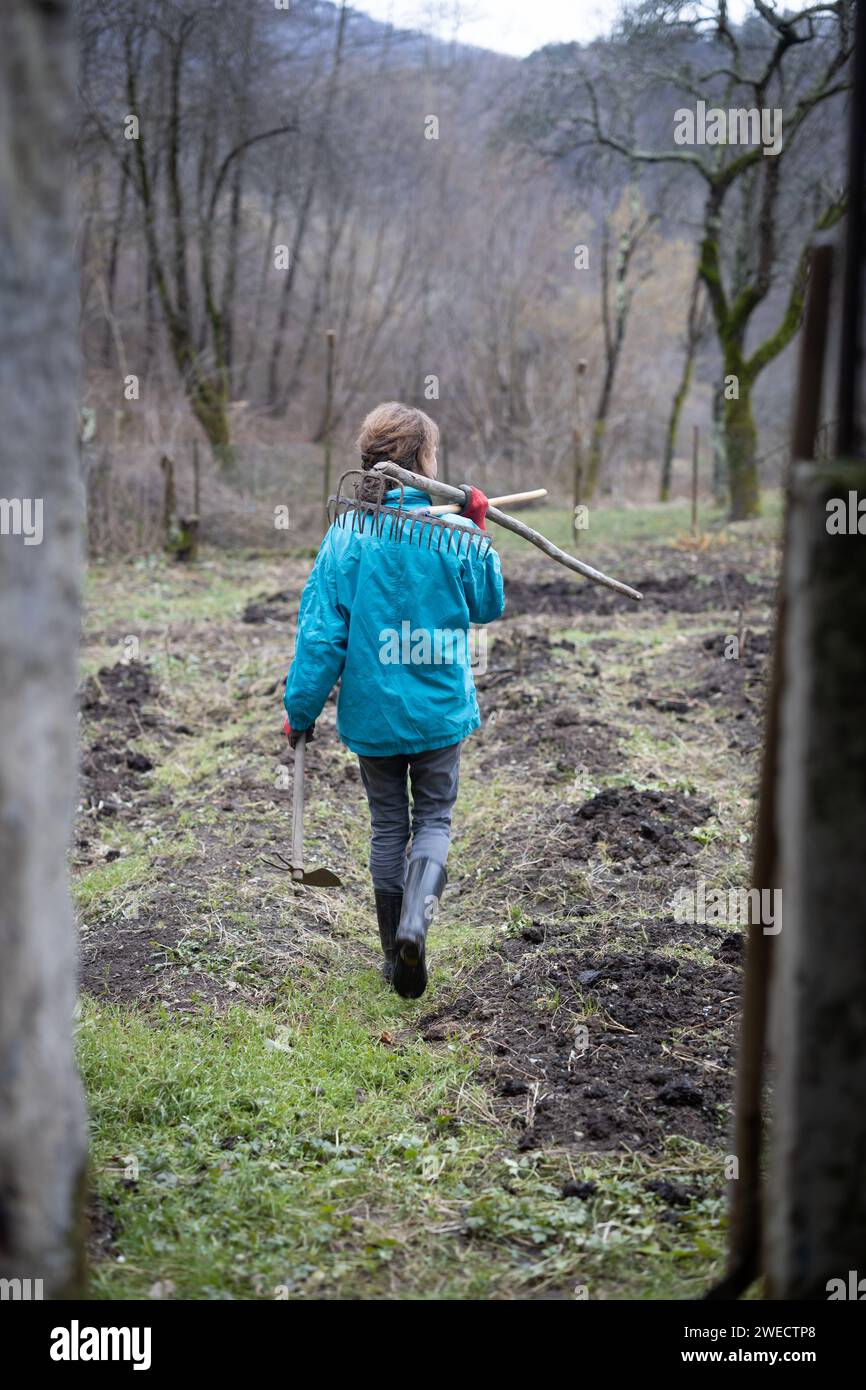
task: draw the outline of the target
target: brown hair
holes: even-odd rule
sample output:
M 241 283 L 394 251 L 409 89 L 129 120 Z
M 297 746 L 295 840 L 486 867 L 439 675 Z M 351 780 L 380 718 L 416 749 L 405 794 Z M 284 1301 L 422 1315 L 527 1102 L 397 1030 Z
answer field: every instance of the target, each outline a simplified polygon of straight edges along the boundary
M 363 470 L 367 471 L 380 461 L 389 460 L 429 476 L 439 436 L 439 429 L 435 422 L 421 410 L 392 401 L 380 404 L 365 417 L 356 444 L 361 454 Z M 375 500 L 379 494 L 379 486 L 376 477 L 359 481 L 356 493 L 360 500 Z

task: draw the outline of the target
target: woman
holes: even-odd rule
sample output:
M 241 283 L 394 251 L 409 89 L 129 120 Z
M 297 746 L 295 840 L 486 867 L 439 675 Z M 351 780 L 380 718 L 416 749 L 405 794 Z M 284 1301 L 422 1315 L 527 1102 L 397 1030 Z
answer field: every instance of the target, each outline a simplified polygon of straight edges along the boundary
M 357 756 L 370 808 L 372 832 L 370 862 L 386 978 L 402 997 L 419 998 L 427 985 L 425 937 L 445 884 L 452 811 L 458 791 L 461 742 L 481 723 L 469 657 L 469 624 L 487 624 L 501 615 L 505 601 L 498 555 L 490 545 L 420 544 L 420 529 L 341 525 L 339 518 L 327 532 L 301 600 L 294 658 L 285 688 L 286 730 L 293 745 L 303 730 L 309 736 L 334 684 L 340 679 L 336 732 Z M 379 406 L 365 418 L 357 443 L 365 470 L 386 459 L 430 478 L 436 478 L 438 427 L 424 412 L 393 401 Z M 478 489 L 464 488 L 468 500 L 461 516 L 448 517 L 457 526 L 484 531 L 488 500 Z M 428 493 L 412 488 L 387 490 L 383 504 L 422 512 L 432 504 Z M 375 473 L 358 485 L 359 502 L 378 501 L 384 485 Z

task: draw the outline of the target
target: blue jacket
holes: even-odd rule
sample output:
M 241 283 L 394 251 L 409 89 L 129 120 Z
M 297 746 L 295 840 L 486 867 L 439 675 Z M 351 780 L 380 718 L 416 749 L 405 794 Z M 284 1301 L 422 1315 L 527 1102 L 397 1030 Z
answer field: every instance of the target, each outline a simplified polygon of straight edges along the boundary
M 286 682 L 284 704 L 293 729 L 306 729 L 317 719 L 336 681 L 341 681 L 337 710 L 337 734 L 352 751 L 369 757 L 408 754 L 444 747 L 462 740 L 481 723 L 466 643 L 470 624 L 487 624 L 500 616 L 505 606 L 499 556 L 488 543 L 453 544 L 419 543 L 418 528 L 413 539 L 408 522 L 401 535 L 375 534 L 368 519 L 362 534 L 349 520 L 329 527 L 301 599 L 294 657 Z M 413 509 L 431 506 L 429 494 L 407 487 L 402 506 Z M 448 521 L 477 533 L 475 523 L 454 514 Z M 391 490 L 386 499 L 392 506 L 399 503 L 399 490 Z

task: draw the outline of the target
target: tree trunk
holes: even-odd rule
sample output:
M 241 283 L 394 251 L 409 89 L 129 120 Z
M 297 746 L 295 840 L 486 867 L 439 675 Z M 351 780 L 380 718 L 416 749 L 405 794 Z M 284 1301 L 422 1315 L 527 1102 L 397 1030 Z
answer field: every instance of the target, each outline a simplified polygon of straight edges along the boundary
M 776 1299 L 828 1298 L 828 1280 L 840 1279 L 848 1296 L 850 1270 L 863 1279 L 866 1244 L 866 1191 L 861 1170 L 866 1141 L 866 902 L 863 890 L 863 804 L 866 781 L 866 724 L 863 717 L 863 691 L 866 686 L 866 555 L 861 534 L 828 534 L 827 500 L 866 494 L 866 463 L 849 461 L 821 466 L 798 464 L 793 478 L 785 600 L 788 617 L 781 719 L 780 839 L 784 917 L 772 979 L 773 1124 L 767 1187 L 770 1197 L 766 1241 L 768 1295 Z
M 724 427 L 724 385 L 720 382 L 714 391 L 712 411 L 712 452 L 713 462 L 712 481 L 714 502 L 721 507 L 725 506 L 728 499 L 727 483 L 728 477 L 728 467 Z
M 72 1029 L 76 968 L 75 928 L 65 864 L 75 800 L 77 722 L 72 693 L 76 686 L 83 506 L 77 441 L 78 387 L 78 289 L 74 249 L 72 148 L 76 126 L 74 42 L 70 3 L 8 0 L 0 12 L 0 84 L 6 97 L 0 135 L 0 236 L 5 264 L 0 286 L 0 413 L 6 424 L 0 440 L 0 495 L 6 502 L 0 539 L 0 1120 L 0 1278 L 42 1280 L 44 1297 L 80 1297 L 83 1270 L 81 1209 L 86 1158 L 84 1109 L 73 1054 Z
M 728 477 L 731 503 L 730 508 L 730 520 L 741 520 L 759 516 L 761 511 L 757 455 L 757 431 L 752 410 L 751 387 L 740 376 L 739 387 L 739 399 L 726 400 L 724 414 L 724 441 L 728 464 Z
M 682 409 L 690 389 L 696 356 L 706 327 L 705 317 L 701 307 L 701 277 L 697 274 L 693 284 L 686 325 L 686 348 L 680 380 L 672 402 L 666 433 L 665 448 L 660 484 L 660 502 L 669 501 L 672 478 L 672 468 L 677 436 Z
M 236 452 L 232 443 L 225 391 L 221 384 L 215 385 L 196 376 L 187 388 L 192 412 L 200 424 L 211 447 L 212 455 L 223 475 L 230 479 L 234 476 L 237 465 Z
M 669 501 L 672 478 L 672 467 L 681 412 L 690 387 L 695 353 L 695 347 L 690 343 L 684 360 L 683 369 L 679 384 L 673 399 L 666 432 L 665 448 L 659 494 L 659 501 L 665 502 Z

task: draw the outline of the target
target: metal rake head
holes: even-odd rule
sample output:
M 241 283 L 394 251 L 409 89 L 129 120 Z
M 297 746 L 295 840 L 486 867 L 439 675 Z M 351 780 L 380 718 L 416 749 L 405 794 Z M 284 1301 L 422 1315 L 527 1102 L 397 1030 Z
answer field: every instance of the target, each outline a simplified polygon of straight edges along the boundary
M 348 526 L 362 534 L 368 532 L 402 542 L 405 533 L 408 543 L 415 543 L 439 550 L 446 541 L 446 554 L 454 546 L 458 556 L 465 540 L 468 554 L 470 546 L 477 543 L 479 558 L 483 558 L 492 544 L 491 538 L 484 532 L 454 523 L 450 515 L 442 517 L 431 515 L 422 508 L 406 508 L 404 487 L 383 475 L 352 469 L 343 473 L 339 480 L 336 494 L 328 501 L 328 517 L 331 525 Z M 375 500 L 364 500 L 346 495 L 343 491 L 344 480 L 353 476 L 378 482 L 378 492 Z M 400 494 L 397 505 L 384 504 L 385 492 L 397 489 Z

